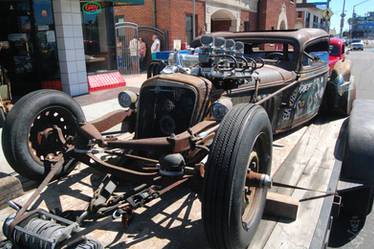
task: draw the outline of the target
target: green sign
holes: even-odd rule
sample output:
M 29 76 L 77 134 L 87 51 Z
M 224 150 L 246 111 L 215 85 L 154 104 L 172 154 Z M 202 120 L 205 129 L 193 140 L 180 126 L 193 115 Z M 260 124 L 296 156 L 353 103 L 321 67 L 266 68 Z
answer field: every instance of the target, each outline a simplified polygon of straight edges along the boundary
M 89 2 L 85 3 L 82 7 L 82 11 L 85 13 L 90 14 L 96 14 L 100 12 L 102 8 L 100 4 L 101 3 L 93 2 Z
M 112 2 L 118 3 L 116 4 L 119 5 L 130 5 L 128 6 L 133 5 L 144 5 L 144 0 L 113 0 Z

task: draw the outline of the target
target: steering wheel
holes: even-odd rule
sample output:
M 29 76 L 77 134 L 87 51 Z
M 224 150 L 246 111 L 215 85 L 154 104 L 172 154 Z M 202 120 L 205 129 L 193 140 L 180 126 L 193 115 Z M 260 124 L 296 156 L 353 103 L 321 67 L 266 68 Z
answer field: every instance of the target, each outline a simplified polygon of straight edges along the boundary
M 283 59 L 284 55 L 282 52 L 272 52 L 267 54 L 266 54 L 264 58 L 265 59 L 281 60 L 282 57 Z

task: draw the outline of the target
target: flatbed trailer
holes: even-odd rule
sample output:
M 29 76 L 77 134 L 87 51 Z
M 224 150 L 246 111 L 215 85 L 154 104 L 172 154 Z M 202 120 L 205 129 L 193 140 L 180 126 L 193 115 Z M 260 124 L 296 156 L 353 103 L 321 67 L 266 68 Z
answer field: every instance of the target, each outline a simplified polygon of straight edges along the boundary
M 83 223 L 81 227 L 86 228 L 80 233 L 89 238 L 93 238 L 99 241 L 107 248 L 210 248 L 205 238 L 201 217 L 201 205 L 198 194 L 190 190 L 188 182 L 184 186 L 177 188 L 162 196 L 162 201 L 158 199 L 152 201 L 141 208 L 137 209 L 128 227 L 124 227 L 120 220 L 112 220 L 112 217 L 105 217 Z M 333 119 L 320 118 L 295 130 L 276 136 L 273 143 L 273 151 L 272 176 L 274 181 L 321 191 L 336 192 L 342 162 L 334 156 L 339 149 L 336 145 L 342 124 L 345 119 Z M 336 198 L 331 195 L 326 197 L 318 198 L 299 202 L 297 218 L 293 220 L 267 215 L 266 211 L 249 248 L 323 248 L 328 238 L 328 232 L 331 222 L 331 209 Z M 85 210 L 92 196 L 92 187 L 96 188 L 104 175 L 81 164 L 65 178 L 52 182 L 32 206 L 54 211 L 59 210 Z M 273 187 L 269 191 L 274 192 L 300 200 L 323 195 L 317 192 Z M 1 223 L 14 210 L 7 208 L 0 211 Z M 14 200 L 21 205 L 26 202 L 32 193 L 30 192 Z M 128 183 L 118 189 L 126 190 Z

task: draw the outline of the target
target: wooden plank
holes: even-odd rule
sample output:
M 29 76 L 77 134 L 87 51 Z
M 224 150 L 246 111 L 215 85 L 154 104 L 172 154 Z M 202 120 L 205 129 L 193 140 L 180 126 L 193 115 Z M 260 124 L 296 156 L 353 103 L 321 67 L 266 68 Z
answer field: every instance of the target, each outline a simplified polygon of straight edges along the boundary
M 276 135 L 274 138 L 273 145 L 273 155 L 271 173 L 272 176 L 276 173 L 285 161 L 289 155 L 300 141 L 306 133 L 308 129 L 308 126 L 304 126 L 299 128 L 291 130 L 291 131 Z
M 285 184 L 296 185 L 303 174 L 306 167 L 311 161 L 316 150 L 321 144 L 325 143 L 326 139 L 330 133 L 337 134 L 338 128 L 342 121 L 343 120 L 338 120 L 336 125 L 329 127 L 329 124 L 313 124 L 309 126 L 299 143 L 282 164 L 282 165 L 273 177 L 274 180 Z M 264 217 L 260 224 L 254 237 L 249 247 L 252 249 L 264 248 L 264 247 L 271 236 L 275 227 L 279 221 L 289 222 L 281 219 L 275 219 L 272 217 Z M 293 189 L 279 188 L 272 188 L 272 191 L 291 196 L 294 191 Z M 285 239 L 278 238 L 282 241 Z M 333 138 L 332 141 L 336 141 Z
M 0 178 L 0 209 L 1 209 L 7 206 L 7 201 L 11 200 L 16 197 L 23 195 L 23 191 L 21 183 L 16 177 L 9 175 L 6 176 Z
M 293 198 L 290 196 L 284 195 L 277 193 L 272 192 L 268 192 L 265 207 L 264 214 L 268 216 L 273 216 L 275 217 L 288 219 L 295 220 L 297 216 L 298 206 L 299 208 L 299 202 L 297 199 Z
M 338 136 L 339 129 L 342 123 L 342 119 L 325 124 L 322 124 L 318 131 L 314 135 L 318 142 L 309 153 L 304 154 L 304 157 L 307 161 L 302 173 L 297 182 L 299 186 L 326 191 L 332 173 L 333 167 L 335 161 L 334 154 L 335 143 Z M 323 198 L 302 202 L 299 209 L 299 213 L 296 221 L 289 223 L 277 223 L 264 248 L 266 249 L 299 248 L 308 248 L 311 243 L 323 202 Z M 317 195 L 316 193 L 299 190 L 295 190 L 292 195 L 294 198 L 301 199 Z

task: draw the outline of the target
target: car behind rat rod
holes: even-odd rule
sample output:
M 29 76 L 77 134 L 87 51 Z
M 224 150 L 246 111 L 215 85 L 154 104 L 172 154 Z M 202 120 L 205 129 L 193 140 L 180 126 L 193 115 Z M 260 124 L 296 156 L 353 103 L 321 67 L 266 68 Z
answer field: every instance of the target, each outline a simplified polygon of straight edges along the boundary
M 255 232 L 262 215 L 266 198 L 267 189 L 271 184 L 270 173 L 272 157 L 272 134 L 289 130 L 310 120 L 318 113 L 327 84 L 332 84 L 340 101 L 338 107 L 348 115 L 355 93 L 354 85 L 347 81 L 345 89 L 340 89 L 335 77 L 329 81 L 329 37 L 324 31 L 316 29 L 303 29 L 296 31 L 237 33 L 219 33 L 203 36 L 192 42 L 191 46 L 197 49 L 189 54 L 172 53 L 168 62 L 154 61 L 149 69 L 150 74 L 155 74 L 142 84 L 139 95 L 129 91 L 119 93 L 119 102 L 125 109 L 112 112 L 94 121 L 87 122 L 79 104 L 62 92 L 51 90 L 42 90 L 30 93 L 17 102 L 7 118 L 2 136 L 3 149 L 8 162 L 20 174 L 33 180 L 44 180 L 38 189 L 25 205 L 12 204 L 19 211 L 4 223 L 4 232 L 11 241 L 22 248 L 58 248 L 71 246 L 71 248 L 100 248 L 100 242 L 70 238 L 82 220 L 97 215 L 113 214 L 113 218 L 121 218 L 125 226 L 135 209 L 190 179 L 196 179 L 201 188 L 202 218 L 208 241 L 213 248 L 246 248 Z M 94 194 L 88 209 L 73 222 L 39 209 L 28 210 L 30 205 L 49 181 L 68 174 L 79 161 L 108 174 Z M 112 195 L 116 187 L 122 181 L 143 183 L 131 193 Z M 106 130 L 122 123 L 122 133 L 128 132 L 134 135 L 131 139 L 124 139 Z M 103 160 L 102 154 L 110 155 L 110 160 Z

